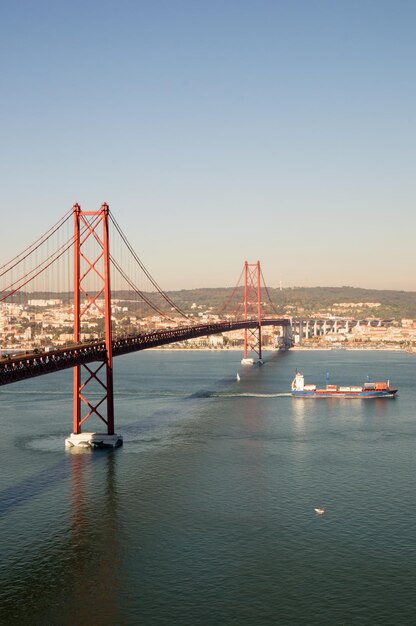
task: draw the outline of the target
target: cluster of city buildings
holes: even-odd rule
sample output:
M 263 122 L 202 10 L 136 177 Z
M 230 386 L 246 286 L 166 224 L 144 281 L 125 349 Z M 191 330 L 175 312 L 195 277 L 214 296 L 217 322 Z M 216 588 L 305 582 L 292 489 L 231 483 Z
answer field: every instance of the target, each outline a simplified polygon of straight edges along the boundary
M 73 305 L 58 299 L 39 299 L 33 298 L 23 302 L 7 303 L 0 303 L 0 348 L 4 353 L 19 350 L 45 349 L 53 347 L 64 346 L 73 343 L 73 322 L 74 318 Z M 113 337 L 117 337 L 173 328 L 176 324 L 176 319 L 154 314 L 143 317 L 134 312 L 135 307 L 124 301 L 113 300 L 112 309 Z M 208 348 L 221 349 L 243 346 L 244 331 L 239 331 L 192 339 L 176 344 L 176 348 Z M 80 341 L 91 341 L 102 337 L 104 325 L 101 311 L 92 304 L 83 314 Z M 191 322 L 205 323 L 218 322 L 221 318 L 210 310 L 195 305 L 189 315 Z M 263 333 L 263 345 L 275 346 L 278 330 L 267 326 Z M 189 321 L 179 320 L 178 322 L 189 326 Z M 87 300 L 81 307 L 87 306 Z M 229 315 L 227 319 L 235 319 Z M 98 301 L 99 306 L 103 304 Z
M 363 303 L 359 303 L 360 307 L 344 302 L 342 308 L 351 310 L 351 316 L 339 316 L 323 312 L 304 319 L 292 318 L 292 344 L 307 347 L 334 347 L 338 346 L 364 347 L 368 346 L 382 348 L 390 347 L 407 348 L 416 344 L 416 320 L 409 319 L 395 320 L 384 320 L 371 317 L 364 319 L 355 319 L 352 311 L 356 308 L 363 308 Z M 73 342 L 73 306 L 60 299 L 43 299 L 34 297 L 23 302 L 0 303 L 0 349 L 4 351 L 25 350 L 67 345 Z M 128 301 L 113 300 L 112 307 L 113 329 L 114 337 L 166 329 L 175 325 L 175 321 L 160 315 L 153 314 L 144 317 L 137 314 Z M 193 339 L 175 345 L 176 348 L 204 348 L 221 349 L 240 348 L 244 341 L 244 330 Z M 81 341 L 99 339 L 103 334 L 103 321 L 101 312 L 94 306 L 90 306 L 82 316 Z M 213 312 L 212 308 L 206 308 L 200 305 L 192 305 L 189 315 L 190 319 L 202 323 L 210 323 L 220 321 L 220 317 Z M 262 343 L 265 348 L 279 347 L 280 327 L 268 327 L 262 329 Z M 227 315 L 228 320 L 234 320 L 235 316 Z M 376 303 L 369 303 L 373 309 Z

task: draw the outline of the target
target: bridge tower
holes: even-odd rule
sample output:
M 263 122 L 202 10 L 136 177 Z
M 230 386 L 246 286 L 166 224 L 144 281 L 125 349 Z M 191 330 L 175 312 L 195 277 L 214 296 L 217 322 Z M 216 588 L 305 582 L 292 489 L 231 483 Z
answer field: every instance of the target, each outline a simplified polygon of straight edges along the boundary
M 74 224 L 74 344 L 82 343 L 81 328 L 82 320 L 87 313 L 94 312 L 97 318 L 101 317 L 104 331 L 104 345 L 97 350 L 97 361 L 89 364 L 80 364 L 74 367 L 73 405 L 73 433 L 65 442 L 66 447 L 80 446 L 85 447 L 116 447 L 122 444 L 122 437 L 114 433 L 113 361 L 112 344 L 110 270 L 109 235 L 108 222 L 109 206 L 103 203 L 99 211 L 91 212 L 82 211 L 79 205 L 75 204 L 73 208 Z M 82 425 L 93 415 L 104 423 L 106 432 L 82 432 Z
M 254 359 L 247 356 L 250 350 L 256 353 L 258 357 L 258 365 L 263 364 L 262 357 L 261 324 L 261 276 L 260 261 L 254 264 L 250 264 L 245 260 L 244 273 L 244 320 L 253 319 L 253 315 L 257 320 L 257 327 L 254 329 L 244 329 L 244 354 L 241 363 L 244 365 L 250 365 L 254 364 Z

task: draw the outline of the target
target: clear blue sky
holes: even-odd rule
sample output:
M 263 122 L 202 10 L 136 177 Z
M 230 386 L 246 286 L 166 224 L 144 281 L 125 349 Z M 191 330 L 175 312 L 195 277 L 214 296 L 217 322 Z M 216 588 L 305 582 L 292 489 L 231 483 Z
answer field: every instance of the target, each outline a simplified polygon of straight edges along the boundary
M 18 0 L 2 3 L 0 16 L 1 76 L 1 260 L 7 260 L 45 230 L 78 201 L 85 210 L 98 208 L 106 200 L 145 264 L 165 289 L 234 285 L 246 258 L 250 263 L 260 259 L 269 286 L 340 285 L 416 290 L 416 80 L 416 2 L 399 0 L 274 0 L 154 0 L 46 1 Z

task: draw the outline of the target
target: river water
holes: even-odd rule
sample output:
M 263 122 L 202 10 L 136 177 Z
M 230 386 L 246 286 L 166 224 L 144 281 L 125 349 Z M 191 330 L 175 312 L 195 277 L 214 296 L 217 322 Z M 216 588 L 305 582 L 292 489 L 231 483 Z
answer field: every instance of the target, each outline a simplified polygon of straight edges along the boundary
M 337 351 L 269 353 L 264 367 L 241 368 L 239 352 L 151 351 L 120 357 L 115 360 L 116 430 L 124 436 L 124 446 L 118 450 L 76 454 L 65 452 L 62 443 L 71 430 L 72 372 L 62 372 L 0 389 L 1 449 L 0 494 L 0 624 L 31 624 L 181 626 L 367 625 L 416 625 L 416 507 L 415 484 L 416 467 L 415 356 L 392 352 Z M 370 379 L 389 380 L 400 388 L 397 399 L 371 400 L 303 400 L 286 396 L 296 367 L 304 373 L 307 381 L 324 384 L 327 370 L 334 384 L 359 384 Z M 326 507 L 325 516 L 315 515 L 313 507 Z

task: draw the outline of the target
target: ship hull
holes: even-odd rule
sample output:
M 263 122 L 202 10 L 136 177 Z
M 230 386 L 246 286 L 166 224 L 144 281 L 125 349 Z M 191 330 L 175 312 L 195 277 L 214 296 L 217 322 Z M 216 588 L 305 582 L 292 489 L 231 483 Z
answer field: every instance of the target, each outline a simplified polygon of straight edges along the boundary
M 309 391 L 293 390 L 291 393 L 293 397 L 308 398 L 336 398 L 359 399 L 386 398 L 394 398 L 398 390 L 397 389 L 379 390 L 348 391 L 348 392 L 333 390 L 326 390 Z

